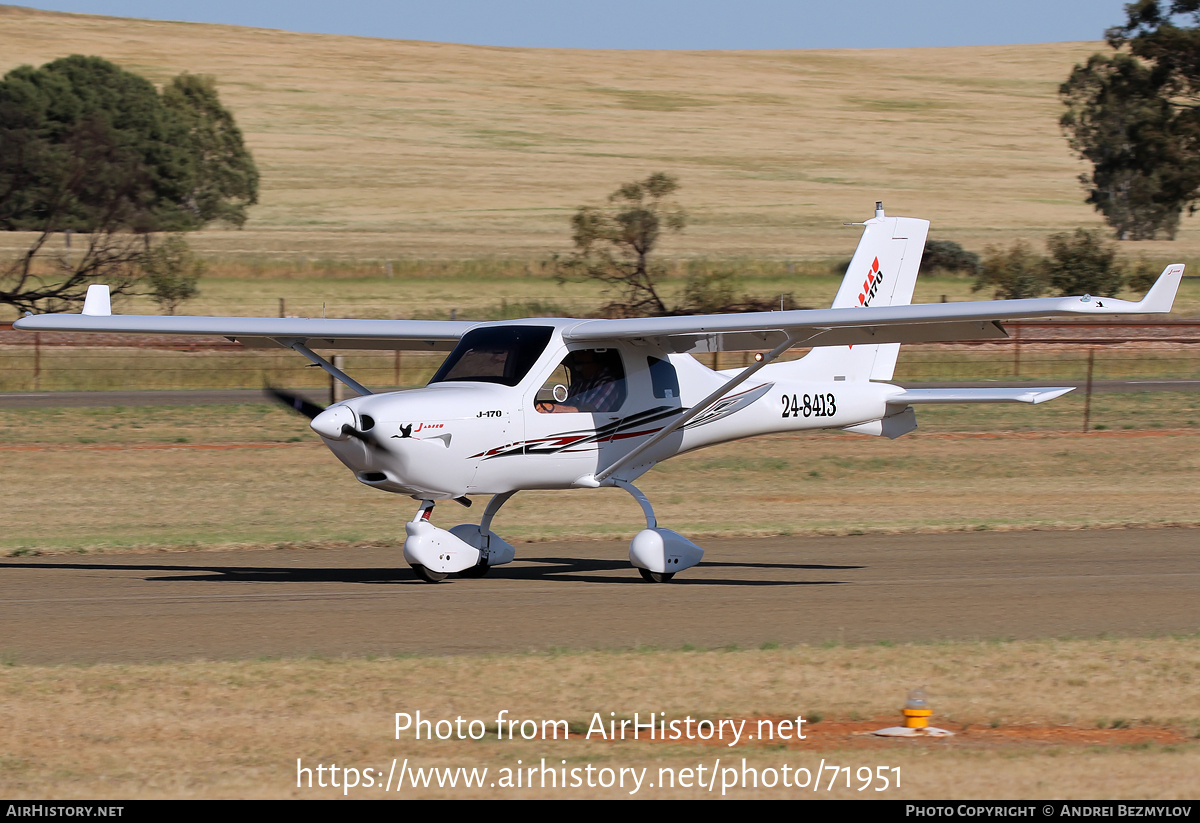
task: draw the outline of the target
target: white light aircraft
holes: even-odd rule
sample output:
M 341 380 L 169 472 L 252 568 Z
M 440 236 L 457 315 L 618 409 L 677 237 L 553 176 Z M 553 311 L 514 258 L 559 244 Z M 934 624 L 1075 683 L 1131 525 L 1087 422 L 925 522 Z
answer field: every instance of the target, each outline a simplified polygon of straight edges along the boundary
M 877 203 L 831 309 L 627 319 L 531 319 L 489 322 L 111 315 L 107 286 L 91 286 L 81 314 L 27 315 L 14 325 L 25 330 L 223 336 L 252 347 L 291 347 L 360 394 L 324 409 L 281 391 L 276 396 L 311 418 L 311 427 L 362 484 L 420 500 L 419 512 L 407 525 L 404 558 L 425 581 L 438 582 L 451 573 L 475 577 L 514 559 L 515 549 L 490 530 L 500 506 L 520 490 L 620 487 L 639 502 L 647 523 L 630 544 L 629 558 L 645 579 L 661 583 L 702 560 L 703 550 L 682 535 L 658 525 L 650 502 L 632 483 L 662 460 L 705 446 L 771 433 L 833 428 L 894 439 L 916 428 L 915 406 L 933 403 L 1043 402 L 1065 394 L 1070 388 L 905 389 L 890 383 L 901 343 L 993 339 L 1007 336 L 998 320 L 1037 317 L 1073 317 L 1170 311 L 1185 266 L 1172 263 L 1139 303 L 1091 296 L 911 305 L 929 223 L 922 219 L 888 217 Z M 312 349 L 449 350 L 449 356 L 425 388 L 374 394 Z M 470 506 L 469 495 L 491 495 L 480 522 L 441 529 L 429 521 L 436 501 L 455 500 Z M 754 365 L 716 372 L 698 363 L 691 352 L 756 351 Z M 792 347 L 813 347 L 797 361 L 775 362 Z

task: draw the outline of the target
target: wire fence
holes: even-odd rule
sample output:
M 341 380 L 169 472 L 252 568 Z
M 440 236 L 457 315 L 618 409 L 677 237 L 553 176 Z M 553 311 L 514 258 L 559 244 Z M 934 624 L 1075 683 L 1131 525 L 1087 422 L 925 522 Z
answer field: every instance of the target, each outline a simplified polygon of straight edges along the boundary
M 136 347 L 26 344 L 0 345 L 0 392 L 262 388 L 266 384 L 298 388 L 321 388 L 329 385 L 329 375 L 292 352 L 280 349 L 204 348 L 195 350 Z M 894 379 L 897 383 L 996 380 L 1086 380 L 1090 374 L 1096 380 L 1159 380 L 1200 378 L 1200 346 L 1162 343 L 1103 346 L 1064 344 L 1034 344 L 1017 347 L 1010 343 L 967 346 L 916 345 L 903 347 Z M 425 385 L 446 356 L 438 352 L 366 352 L 344 353 L 344 369 L 363 384 L 378 390 Z M 754 355 L 750 351 L 697 355 L 706 366 L 728 369 L 749 365 Z M 805 351 L 796 349 L 789 358 L 801 357 Z
M 329 385 L 329 375 L 289 350 L 230 350 L 171 351 L 127 348 L 41 347 L 0 347 L 0 391 L 97 391 L 130 390 L 225 389 L 261 388 L 270 385 L 298 388 L 319 388 Z M 344 369 L 365 385 L 382 389 L 425 385 L 440 365 L 446 353 L 406 352 L 358 352 L 345 355 Z
M 1174 344 L 1092 345 L 1060 344 L 1037 344 L 1018 347 L 1010 344 L 958 347 L 909 346 L 902 349 L 895 375 L 896 382 L 1008 380 L 1085 380 L 1089 375 L 1098 380 L 1157 380 L 1190 379 L 1200 377 L 1200 347 Z

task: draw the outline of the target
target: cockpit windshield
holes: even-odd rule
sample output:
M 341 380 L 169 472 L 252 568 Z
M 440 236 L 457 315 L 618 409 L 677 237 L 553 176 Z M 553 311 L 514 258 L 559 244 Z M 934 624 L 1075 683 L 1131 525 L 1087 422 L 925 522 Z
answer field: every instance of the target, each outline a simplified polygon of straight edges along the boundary
M 479 328 L 466 333 L 429 383 L 467 381 L 496 383 L 508 386 L 516 386 L 530 370 L 550 341 L 553 331 L 550 326 L 531 326 L 512 325 Z

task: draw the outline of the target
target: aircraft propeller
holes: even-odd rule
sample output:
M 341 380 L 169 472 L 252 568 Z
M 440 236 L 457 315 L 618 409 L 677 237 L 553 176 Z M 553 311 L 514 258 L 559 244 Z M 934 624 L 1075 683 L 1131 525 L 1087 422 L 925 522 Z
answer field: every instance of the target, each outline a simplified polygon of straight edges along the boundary
M 324 407 L 311 402 L 297 394 L 285 391 L 269 385 L 263 388 L 268 397 L 287 407 L 311 420 L 324 411 Z
M 312 428 L 320 434 L 331 439 L 342 440 L 349 436 L 359 440 L 368 446 L 377 448 L 385 452 L 389 451 L 382 442 L 367 431 L 373 426 L 373 420 L 364 415 L 362 421 L 364 428 L 360 430 L 353 425 L 354 414 L 344 407 L 326 408 L 311 402 L 297 394 L 269 386 L 265 390 L 268 396 L 283 405 L 304 416 L 314 423 Z
M 332 439 L 343 439 L 353 437 L 360 440 L 368 446 L 377 448 L 384 452 L 390 452 L 383 442 L 367 431 L 374 426 L 374 421 L 364 414 L 361 418 L 365 430 L 357 429 L 345 420 L 354 420 L 353 413 L 344 407 L 328 408 L 313 403 L 299 395 L 268 385 L 264 390 L 271 399 L 304 416 L 316 424 L 311 427 L 319 433 Z M 465 507 L 471 507 L 473 503 L 467 496 L 452 498 Z M 329 413 L 328 419 L 318 420 L 318 418 Z

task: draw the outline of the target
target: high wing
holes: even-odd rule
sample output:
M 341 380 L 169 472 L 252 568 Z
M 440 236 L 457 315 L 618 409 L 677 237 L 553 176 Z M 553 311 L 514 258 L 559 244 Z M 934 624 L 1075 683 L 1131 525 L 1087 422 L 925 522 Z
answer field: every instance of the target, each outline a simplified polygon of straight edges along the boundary
M 649 340 L 676 352 L 758 350 L 797 346 L 814 347 L 990 339 L 1007 337 L 999 320 L 1040 317 L 1073 317 L 1169 312 L 1182 279 L 1183 264 L 1170 264 L 1140 302 L 1091 296 L 927 304 L 852 306 L 827 309 L 607 320 L 583 320 L 562 327 L 565 342 L 594 344 L 624 340 Z M 36 331 L 91 332 L 222 336 L 252 347 L 281 346 L 285 348 L 451 350 L 464 333 L 477 324 L 469 321 L 449 321 L 112 315 L 107 286 L 91 286 L 82 314 L 27 315 L 14 324 L 17 329 Z M 887 225 L 917 227 L 923 246 L 925 221 L 892 218 Z M 914 280 L 918 255 L 902 262 Z
M 789 339 L 797 346 L 822 346 L 922 342 L 1001 338 L 1007 336 L 998 320 L 1041 317 L 1075 317 L 1169 312 L 1182 278 L 1183 264 L 1170 264 L 1140 302 L 1092 296 L 925 304 L 607 320 L 583 320 L 564 329 L 563 338 L 570 344 L 639 339 L 654 340 L 677 352 L 755 350 L 772 348 Z M 90 297 L 83 314 L 28 315 L 15 322 L 15 328 L 32 331 L 88 332 L 222 336 L 252 347 L 288 346 L 294 340 L 312 348 L 450 350 L 474 322 L 403 320 L 110 315 L 106 286 L 101 296 Z
M 1185 266 L 1171 263 L 1140 302 L 1091 296 L 841 308 L 736 314 L 583 321 L 563 331 L 566 342 L 596 344 L 606 341 L 648 339 L 677 352 L 757 350 L 772 348 L 790 339 L 792 346 L 830 346 L 893 343 L 935 342 L 1000 338 L 1008 336 L 998 321 L 1022 318 L 1073 317 L 1170 312 Z
M 440 321 L 353 319 L 227 317 L 132 315 L 116 315 L 86 312 L 81 314 L 28 315 L 15 322 L 14 327 L 22 330 L 43 331 L 219 336 L 256 348 L 281 346 L 290 348 L 293 341 L 311 348 L 450 351 L 461 336 L 476 323 L 464 321 Z M 107 307 L 107 286 L 105 290 L 103 302 Z
M 144 334 L 209 335 L 224 337 L 250 347 L 284 347 L 296 351 L 360 394 L 367 395 L 373 393 L 312 348 L 450 351 L 466 331 L 477 324 L 470 322 L 360 319 L 144 316 L 136 315 L 112 315 L 109 286 L 91 285 L 81 314 L 28 315 L 14 323 L 15 328 L 34 331 L 89 332 Z
M 450 351 L 465 332 L 478 323 L 465 321 L 380 320 L 372 319 L 277 318 L 131 315 L 113 315 L 109 317 L 92 317 L 76 314 L 50 314 L 24 317 L 14 323 L 15 328 L 34 331 L 52 331 L 219 336 L 256 348 L 277 346 L 279 340 L 298 340 L 313 348 L 347 349 Z

